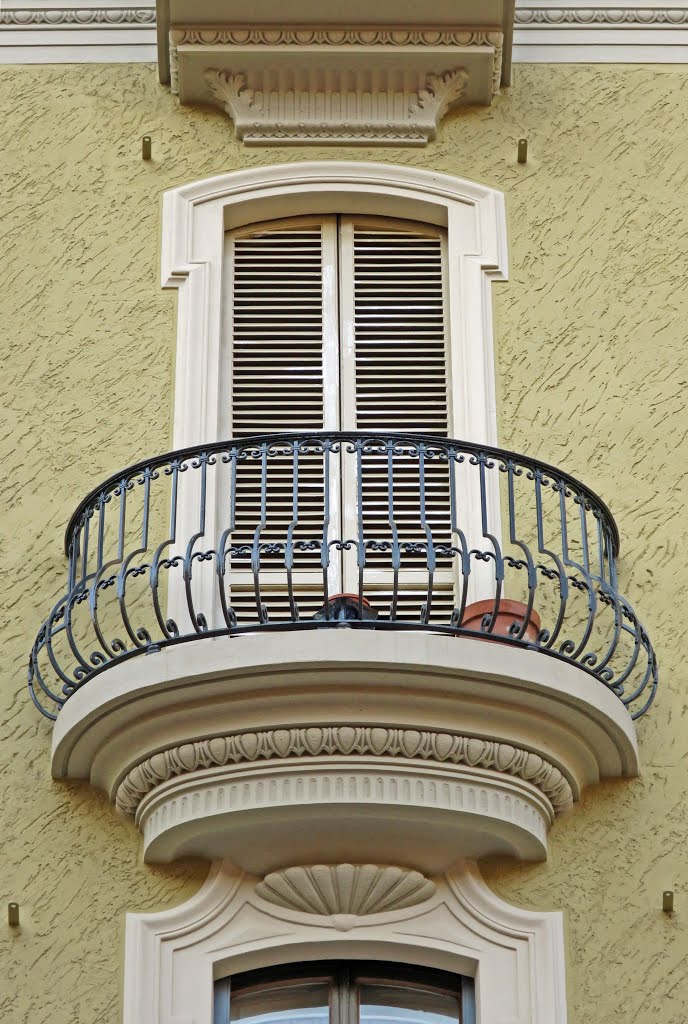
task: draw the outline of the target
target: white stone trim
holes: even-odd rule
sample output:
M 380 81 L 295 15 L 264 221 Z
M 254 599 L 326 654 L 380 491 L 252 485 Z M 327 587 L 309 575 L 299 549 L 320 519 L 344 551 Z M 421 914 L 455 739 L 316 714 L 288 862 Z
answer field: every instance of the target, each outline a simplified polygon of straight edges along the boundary
M 381 912 L 404 909 L 427 901 L 435 895 L 437 885 L 416 870 L 389 865 L 383 866 L 371 864 L 322 865 L 293 866 L 268 874 L 256 887 L 255 893 L 260 899 L 286 909 L 327 916 L 342 915 L 365 916 Z
M 506 850 L 528 859 L 544 857 L 546 833 L 556 813 L 601 778 L 637 775 L 638 761 L 633 721 L 617 697 L 578 666 L 487 640 L 408 633 L 340 630 L 198 639 L 110 667 L 104 689 L 95 682 L 76 691 L 62 709 L 53 730 L 53 776 L 87 779 L 105 791 L 124 813 L 135 813 L 149 860 L 165 860 L 194 851 L 209 858 L 231 856 L 247 870 L 264 872 L 317 857 L 347 861 L 357 856 L 378 863 L 393 863 L 402 838 L 413 866 L 432 872 L 445 870 L 457 855 L 476 857 Z M 514 808 L 527 809 L 515 819 Z
M 501 191 L 456 177 L 392 164 L 324 161 L 282 165 L 236 172 L 185 185 L 165 193 L 163 203 L 161 287 L 179 289 L 174 437 L 175 448 L 219 440 L 218 421 L 221 398 L 217 371 L 221 338 L 221 295 L 224 228 L 309 212 L 365 213 L 403 217 L 442 225 L 448 230 L 448 275 L 451 306 L 450 340 L 456 364 L 464 368 L 464 389 L 453 424 L 454 433 L 466 440 L 497 444 L 491 297 L 487 286 L 494 280 L 506 280 L 508 272 L 505 205 Z
M 563 920 L 559 912 L 534 912 L 510 906 L 488 889 L 473 861 L 459 861 L 447 875 L 432 879 L 434 890 L 420 904 L 368 914 L 318 914 L 279 906 L 260 897 L 260 880 L 241 874 L 226 863 L 216 863 L 200 891 L 181 907 L 155 914 L 127 914 L 126 930 L 123 1024 L 212 1024 L 212 979 L 273 964 L 328 958 L 379 959 L 433 966 L 475 977 L 477 1014 L 480 1024 L 567 1024 Z
M 155 4 L 147 0 L 139 4 L 126 0 L 113 0 L 105 6 L 92 2 L 78 3 L 74 0 L 11 0 L 0 8 L 0 64 L 153 62 L 157 60 Z
M 161 77 L 185 105 L 214 103 L 227 113 L 240 140 L 249 145 L 327 143 L 381 145 L 425 145 L 436 136 L 439 123 L 448 109 L 461 105 L 490 105 L 501 84 L 507 83 L 510 63 L 510 17 L 513 13 L 513 0 L 501 0 L 482 16 L 470 5 L 444 4 L 441 13 L 427 6 L 421 23 L 395 22 L 393 8 L 384 3 L 368 3 L 364 12 L 350 2 L 332 16 L 323 18 L 321 10 L 290 7 L 288 12 L 258 8 L 247 25 L 246 14 L 230 4 L 222 12 L 216 7 L 177 5 L 171 22 L 166 18 L 159 24 Z
M 126 815 L 135 816 L 142 799 L 160 784 L 172 778 L 212 767 L 288 758 L 302 758 L 338 755 L 372 755 L 380 757 L 409 758 L 439 763 L 466 764 L 476 768 L 488 768 L 527 780 L 540 789 L 551 803 L 553 814 L 562 814 L 572 806 L 573 796 L 570 784 L 558 769 L 540 756 L 512 745 L 444 732 L 346 725 L 246 732 L 216 737 L 160 751 L 133 768 L 118 787 L 115 803 L 119 811 Z
M 495 381 L 490 283 L 507 278 L 506 214 L 502 192 L 461 178 L 393 164 L 341 161 L 324 161 L 277 165 L 234 172 L 182 186 L 164 193 L 162 240 L 162 287 L 179 289 L 174 430 L 174 448 L 221 440 L 222 381 L 221 364 L 224 231 L 244 224 L 309 213 L 355 213 L 407 218 L 441 225 L 447 229 L 448 333 L 452 367 L 459 369 L 453 384 L 452 436 L 491 445 L 497 444 Z M 187 503 L 181 507 L 180 537 L 194 534 L 197 509 L 194 492 L 187 488 Z M 493 572 L 484 566 L 485 581 L 478 570 L 471 576 L 471 601 L 489 592 Z M 198 577 L 198 607 L 212 608 L 215 595 L 213 579 Z M 475 523 L 465 523 L 467 535 L 481 536 L 479 494 L 467 494 L 467 506 L 475 509 Z M 488 522 L 500 523 L 498 491 L 490 489 Z M 207 535 L 216 536 L 215 496 L 208 494 Z
M 400 849 L 423 871 L 443 870 L 458 854 L 476 858 L 503 853 L 529 862 L 546 859 L 547 835 L 553 820 L 551 804 L 536 787 L 515 776 L 458 765 L 359 757 L 355 758 L 322 758 L 304 763 L 233 765 L 173 778 L 152 790 L 140 803 L 136 820 L 143 837 L 144 860 L 166 863 L 192 856 L 209 858 L 226 857 L 248 871 L 268 871 L 281 864 L 314 857 L 376 858 L 388 863 Z
M 440 121 L 465 93 L 470 75 L 462 66 L 453 66 L 439 74 L 429 74 L 411 87 L 401 87 L 398 73 L 380 73 L 378 91 L 371 95 L 367 90 L 368 68 L 354 73 L 355 83 L 351 84 L 352 70 L 346 67 L 329 72 L 330 86 L 326 92 L 318 88 L 300 89 L 299 82 L 303 77 L 302 68 L 297 64 L 279 75 L 281 90 L 277 92 L 262 86 L 271 69 L 263 67 L 250 83 L 246 73 L 209 68 L 204 75 L 210 94 L 232 120 L 237 138 L 249 145 L 285 145 L 320 142 L 369 146 L 395 144 L 424 145 L 436 137 Z M 361 95 L 370 97 L 370 112 L 362 117 L 359 111 Z M 172 55 L 171 68 L 175 68 L 175 60 Z
M 688 63 L 688 6 L 684 0 L 628 0 L 621 4 L 605 4 L 595 0 L 582 0 L 575 4 L 553 0 L 518 0 L 515 13 L 513 63 Z

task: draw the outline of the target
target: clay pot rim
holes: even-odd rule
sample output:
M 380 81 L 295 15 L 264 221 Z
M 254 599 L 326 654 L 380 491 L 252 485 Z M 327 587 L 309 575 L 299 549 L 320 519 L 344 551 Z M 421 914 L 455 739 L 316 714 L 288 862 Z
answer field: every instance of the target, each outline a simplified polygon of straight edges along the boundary
M 369 600 L 364 597 L 359 597 L 359 594 L 355 593 L 337 593 L 328 597 L 328 604 L 337 599 L 344 598 L 352 599 L 359 603 L 359 602 L 370 608 L 372 607 Z
M 494 613 L 495 607 L 495 599 L 485 599 L 466 606 L 461 625 L 465 625 L 467 618 L 471 619 Z M 497 612 L 498 617 L 502 615 L 514 616 L 523 620 L 527 609 L 527 603 L 504 598 L 500 600 Z M 538 613 L 532 608 L 528 621 L 534 625 L 539 632 L 541 626 L 541 620 Z

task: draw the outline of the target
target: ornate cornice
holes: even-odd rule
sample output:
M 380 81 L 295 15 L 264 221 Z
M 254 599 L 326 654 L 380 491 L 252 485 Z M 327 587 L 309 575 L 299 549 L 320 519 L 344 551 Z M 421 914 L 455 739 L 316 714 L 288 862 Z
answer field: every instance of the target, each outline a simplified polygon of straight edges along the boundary
M 345 27 L 292 24 L 280 27 L 262 25 L 174 24 L 169 31 L 169 78 L 171 89 L 183 103 L 207 103 L 210 98 L 231 117 L 238 138 L 248 144 L 322 143 L 424 145 L 436 136 L 439 122 L 449 109 L 460 104 L 489 105 L 500 86 L 503 68 L 504 34 L 497 26 L 446 26 L 414 28 L 393 25 L 349 26 Z
M 545 795 L 558 815 L 570 808 L 573 802 L 572 791 L 568 781 L 556 767 L 537 754 L 504 743 L 444 732 L 347 725 L 335 725 L 326 727 L 290 728 L 232 734 L 188 743 L 166 749 L 148 758 L 130 770 L 118 788 L 115 801 L 119 812 L 134 816 L 143 798 L 160 784 L 172 778 L 214 767 L 276 759 L 308 758 L 327 756 L 378 756 L 462 765 L 504 773 L 531 783 Z
M 418 871 L 396 866 L 337 864 L 323 865 L 295 866 L 270 873 L 256 885 L 255 892 L 262 899 L 276 906 L 315 915 L 346 915 L 365 916 L 396 911 L 419 905 L 426 902 L 436 894 L 437 886 Z
M 515 10 L 515 24 L 521 26 L 534 26 L 541 25 L 549 27 L 563 25 L 586 27 L 600 25 L 612 27 L 634 25 L 645 28 L 652 25 L 673 26 L 688 24 L 688 8 L 678 9 L 600 8 L 596 9 L 584 8 L 534 8 L 522 7 Z
M 90 9 L 73 8 L 69 9 L 15 9 L 0 11 L 0 26 L 14 26 L 22 28 L 37 26 L 44 28 L 54 28 L 104 25 L 114 28 L 119 26 L 128 27 L 135 25 L 154 26 L 156 19 L 155 7 L 150 8 Z
M 173 46 L 187 45 L 278 46 L 317 46 L 355 47 L 384 46 L 425 47 L 490 46 L 501 47 L 503 40 L 502 33 L 497 31 L 468 29 L 418 29 L 361 27 L 345 28 L 328 28 L 294 27 L 287 29 L 266 26 L 249 28 L 237 26 L 186 26 L 174 26 L 170 33 L 170 41 Z

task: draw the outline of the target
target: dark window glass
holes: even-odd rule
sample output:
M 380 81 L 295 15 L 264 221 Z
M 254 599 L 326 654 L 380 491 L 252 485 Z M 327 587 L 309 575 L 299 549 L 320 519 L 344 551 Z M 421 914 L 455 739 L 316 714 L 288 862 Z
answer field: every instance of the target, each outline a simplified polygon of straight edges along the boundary
M 330 962 L 325 961 L 302 965 L 291 965 L 244 973 L 216 982 L 214 1024 L 351 1024 L 475 1024 L 473 980 L 442 971 L 382 962 Z

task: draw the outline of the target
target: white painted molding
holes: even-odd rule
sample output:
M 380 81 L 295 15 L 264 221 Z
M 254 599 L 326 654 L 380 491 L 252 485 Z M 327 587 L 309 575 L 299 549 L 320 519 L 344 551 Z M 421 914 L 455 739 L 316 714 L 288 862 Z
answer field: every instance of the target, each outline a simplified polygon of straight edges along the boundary
M 220 440 L 223 404 L 222 343 L 222 308 L 224 231 L 250 223 L 310 213 L 354 213 L 406 218 L 441 225 L 447 229 L 447 250 L 450 359 L 454 372 L 451 436 L 480 443 L 497 444 L 495 382 L 490 283 L 507 277 L 506 217 L 502 192 L 461 178 L 394 164 L 344 161 L 324 161 L 277 165 L 235 172 L 185 185 L 165 193 L 163 203 L 162 254 L 162 286 L 179 289 L 174 431 L 175 449 Z M 466 480 L 467 506 L 475 510 L 474 521 L 465 523 L 467 536 L 481 537 L 480 500 L 474 475 Z M 193 536 L 197 512 L 196 497 L 189 488 L 182 508 L 180 536 Z M 493 571 L 484 563 L 484 580 L 479 571 L 472 572 L 470 601 L 489 594 Z M 199 578 L 198 607 L 212 608 L 216 590 L 213 579 Z M 489 489 L 489 523 L 500 523 L 498 489 Z M 216 536 L 215 497 L 208 493 L 207 536 Z
M 237 138 L 248 144 L 286 145 L 296 143 L 335 142 L 342 144 L 378 145 L 397 144 L 424 145 L 436 137 L 439 122 L 461 98 L 470 79 L 463 66 L 426 76 L 424 82 L 404 87 L 404 78 L 394 69 L 380 68 L 375 91 L 370 90 L 368 69 L 351 72 L 350 68 L 333 69 L 328 75 L 328 88 L 324 89 L 321 81 L 313 79 L 310 88 L 299 88 L 299 81 L 303 79 L 302 69 L 296 65 L 276 76 L 263 65 L 250 86 L 245 73 L 210 69 L 204 73 L 211 94 L 232 120 Z M 270 79 L 280 80 L 280 91 L 269 88 Z
M 89 63 L 156 62 L 156 5 L 147 0 L 137 5 L 128 0 L 112 0 L 106 7 L 99 3 L 70 0 L 11 0 L 0 7 L 0 63 Z
M 345 915 L 363 916 L 403 909 L 425 902 L 435 895 L 436 885 L 419 872 L 411 869 L 388 865 L 384 866 L 369 864 L 338 864 L 326 865 L 293 866 L 268 874 L 256 887 L 256 896 L 279 907 L 322 916 Z
M 188 857 L 227 858 L 247 870 L 264 872 L 282 864 L 316 857 L 393 861 L 399 850 L 423 871 L 441 871 L 459 855 L 477 858 L 501 853 L 525 861 L 544 860 L 547 853 L 547 834 L 553 819 L 551 804 L 536 787 L 516 776 L 468 766 L 371 757 L 323 758 L 279 764 L 232 765 L 174 777 L 152 790 L 139 804 L 136 821 L 143 836 L 144 860 L 165 863 Z
M 118 810 L 127 815 L 135 816 L 142 799 L 160 784 L 172 778 L 212 767 L 288 758 L 302 758 L 339 755 L 368 755 L 467 765 L 477 768 L 488 768 L 527 780 L 541 790 L 550 802 L 554 814 L 564 813 L 572 806 L 573 796 L 570 784 L 558 769 L 538 755 L 511 745 L 439 731 L 427 731 L 344 725 L 249 732 L 217 737 L 159 751 L 133 768 L 119 786 L 115 799 Z
M 311 213 L 356 213 L 408 218 L 443 225 L 448 231 L 451 345 L 458 365 L 464 368 L 462 393 L 457 395 L 453 432 L 465 440 L 497 444 L 491 298 L 482 281 L 506 280 L 508 264 L 504 199 L 502 192 L 465 179 L 392 164 L 345 161 L 326 161 L 276 165 L 231 173 L 181 186 L 165 193 L 163 203 L 161 286 L 179 290 L 174 438 L 175 448 L 218 441 L 221 399 L 219 375 L 224 230 L 259 221 Z
M 237 138 L 248 144 L 336 143 L 378 145 L 423 145 L 435 138 L 439 123 L 449 109 L 462 103 L 488 105 L 499 90 L 503 68 L 504 35 L 498 22 L 490 28 L 460 27 L 427 29 L 370 24 L 343 28 L 295 25 L 289 21 L 285 27 L 224 25 L 211 22 L 204 25 L 174 24 L 169 34 L 170 87 L 184 105 L 214 102 L 231 117 Z
M 280 906 L 261 897 L 265 883 L 241 874 L 226 863 L 215 863 L 202 889 L 184 905 L 158 914 L 127 914 L 125 947 L 124 1024 L 212 1024 L 212 983 L 214 978 L 271 965 L 322 959 L 378 959 L 432 966 L 476 978 L 476 1005 L 479 1024 L 566 1024 L 564 940 L 562 915 L 557 912 L 532 912 L 508 905 L 487 888 L 474 862 L 458 861 L 447 875 L 434 877 L 426 899 L 412 906 L 358 915 L 354 913 L 319 914 Z M 349 870 L 347 865 L 337 865 L 334 870 Z
M 575 4 L 553 0 L 518 0 L 515 13 L 513 62 L 525 63 L 688 63 L 688 7 L 684 0 L 662 0 L 627 0 L 622 4 L 605 4 L 595 0 L 582 0 Z
M 595 0 L 558 2 L 554 0 L 518 0 L 515 13 L 513 61 L 518 63 L 559 62 L 608 63 L 688 63 L 688 5 L 685 0 L 625 0 L 620 4 L 605 4 Z M 156 5 L 148 0 L 136 5 L 129 0 L 112 0 L 104 7 L 101 0 L 5 0 L 0 11 L 0 63 L 156 62 Z M 496 84 L 502 62 L 500 34 L 441 28 L 430 32 L 416 26 L 359 30 L 315 27 L 308 30 L 308 40 L 302 29 L 274 30 L 271 37 L 261 28 L 186 26 L 175 39 L 184 45 L 275 44 L 275 34 L 292 45 L 407 46 L 411 54 L 414 47 L 491 46 L 495 48 L 494 71 Z M 176 60 L 176 41 L 169 54 Z
M 192 851 L 210 857 L 233 857 L 246 870 L 265 872 L 323 857 L 333 862 L 362 858 L 373 863 L 395 863 L 397 849 L 405 849 L 414 866 L 427 872 L 443 871 L 457 857 L 509 851 L 524 858 L 544 857 L 547 831 L 556 814 L 602 777 L 628 777 L 638 773 L 634 724 L 616 696 L 576 665 L 477 638 L 340 630 L 199 639 L 109 668 L 106 687 L 84 686 L 69 697 L 54 726 L 52 771 L 55 777 L 88 778 L 125 812 L 135 814 L 149 859 L 168 860 Z

